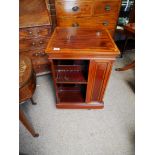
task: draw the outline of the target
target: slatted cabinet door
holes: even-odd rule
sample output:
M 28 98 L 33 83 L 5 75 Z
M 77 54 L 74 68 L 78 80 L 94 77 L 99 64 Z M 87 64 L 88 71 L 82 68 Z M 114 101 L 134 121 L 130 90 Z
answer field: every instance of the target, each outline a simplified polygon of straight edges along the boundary
M 88 103 L 94 101 L 98 102 L 102 102 L 106 86 L 107 85 L 110 74 L 112 67 L 113 61 L 111 60 L 90 60 L 89 72 L 89 76 L 87 89 L 86 102 Z

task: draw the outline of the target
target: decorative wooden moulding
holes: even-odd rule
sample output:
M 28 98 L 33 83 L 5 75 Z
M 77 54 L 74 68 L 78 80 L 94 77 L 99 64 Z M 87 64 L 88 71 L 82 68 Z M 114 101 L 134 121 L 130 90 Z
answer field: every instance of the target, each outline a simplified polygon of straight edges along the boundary
M 119 51 L 108 31 L 104 28 L 98 27 L 100 28 L 89 28 L 71 27 L 65 28 L 57 27 L 49 41 L 47 46 L 46 51 L 48 58 L 51 63 L 52 76 L 54 83 L 56 94 L 56 101 L 57 99 L 56 108 L 77 109 L 100 109 L 104 107 L 103 100 L 104 95 L 107 84 L 109 78 L 113 63 L 117 55 L 119 55 Z

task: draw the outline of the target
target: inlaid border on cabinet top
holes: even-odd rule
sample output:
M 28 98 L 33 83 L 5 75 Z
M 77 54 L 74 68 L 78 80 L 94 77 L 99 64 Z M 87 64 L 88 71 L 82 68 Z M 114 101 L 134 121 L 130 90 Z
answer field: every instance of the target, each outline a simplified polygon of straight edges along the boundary
M 84 56 L 105 56 L 109 55 L 114 56 L 119 55 L 119 50 L 115 44 L 108 30 L 102 27 L 98 28 L 99 27 L 95 28 L 88 27 L 90 28 L 78 27 L 80 28 L 72 27 L 65 28 L 61 27 L 57 27 L 54 32 L 48 43 L 47 47 L 45 51 L 49 56 L 50 58 L 50 54 L 53 58 L 56 58 L 58 56 L 63 58 L 66 56 L 64 55 L 69 56 L 69 55 L 73 58 L 80 56 L 81 56 L 81 59 Z

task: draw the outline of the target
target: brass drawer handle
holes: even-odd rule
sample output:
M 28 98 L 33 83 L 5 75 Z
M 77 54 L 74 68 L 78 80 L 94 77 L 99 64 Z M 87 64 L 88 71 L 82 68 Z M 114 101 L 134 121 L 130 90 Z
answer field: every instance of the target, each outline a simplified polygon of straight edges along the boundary
M 72 27 L 79 27 L 79 24 L 78 23 L 74 23 L 73 22 Z
M 110 5 L 106 5 L 105 8 L 106 11 L 110 11 L 111 9 Z
M 39 56 L 39 53 L 37 52 L 32 55 L 34 56 Z
M 37 32 L 39 35 L 40 31 L 40 30 L 38 30 Z
M 35 46 L 35 42 L 32 42 L 32 46 Z
M 79 10 L 79 7 L 77 6 L 75 6 L 71 9 L 75 12 Z
M 32 34 L 32 31 L 29 31 L 29 34 Z
M 46 55 L 46 53 L 44 52 L 37 52 L 32 55 L 37 57 L 39 56 L 42 57 Z
M 43 44 L 43 41 L 38 42 L 41 44 Z
M 109 22 L 108 21 L 104 21 L 102 24 L 105 26 L 108 26 L 109 24 Z
M 45 52 L 40 52 L 42 53 L 39 55 L 44 56 L 47 54 Z

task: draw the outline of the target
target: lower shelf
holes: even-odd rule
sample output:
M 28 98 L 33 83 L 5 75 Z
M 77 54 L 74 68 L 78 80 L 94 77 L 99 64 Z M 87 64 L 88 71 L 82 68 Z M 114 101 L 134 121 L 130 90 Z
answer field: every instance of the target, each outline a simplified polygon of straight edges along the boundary
M 104 106 L 103 101 L 102 103 L 98 102 L 94 102 L 88 103 L 85 102 L 86 94 L 86 89 L 87 85 L 85 84 L 57 84 L 58 92 L 58 101 L 56 105 L 57 108 L 66 109 L 102 109 Z
M 36 64 L 38 65 L 33 65 L 33 68 L 35 72 L 37 75 L 37 76 L 47 74 L 51 72 L 50 69 L 50 65 L 48 64 Z
M 84 85 L 68 84 L 58 84 L 58 94 L 59 102 L 62 103 L 60 102 L 66 103 L 70 103 L 74 104 L 77 103 L 81 103 L 85 102 L 86 86 Z

